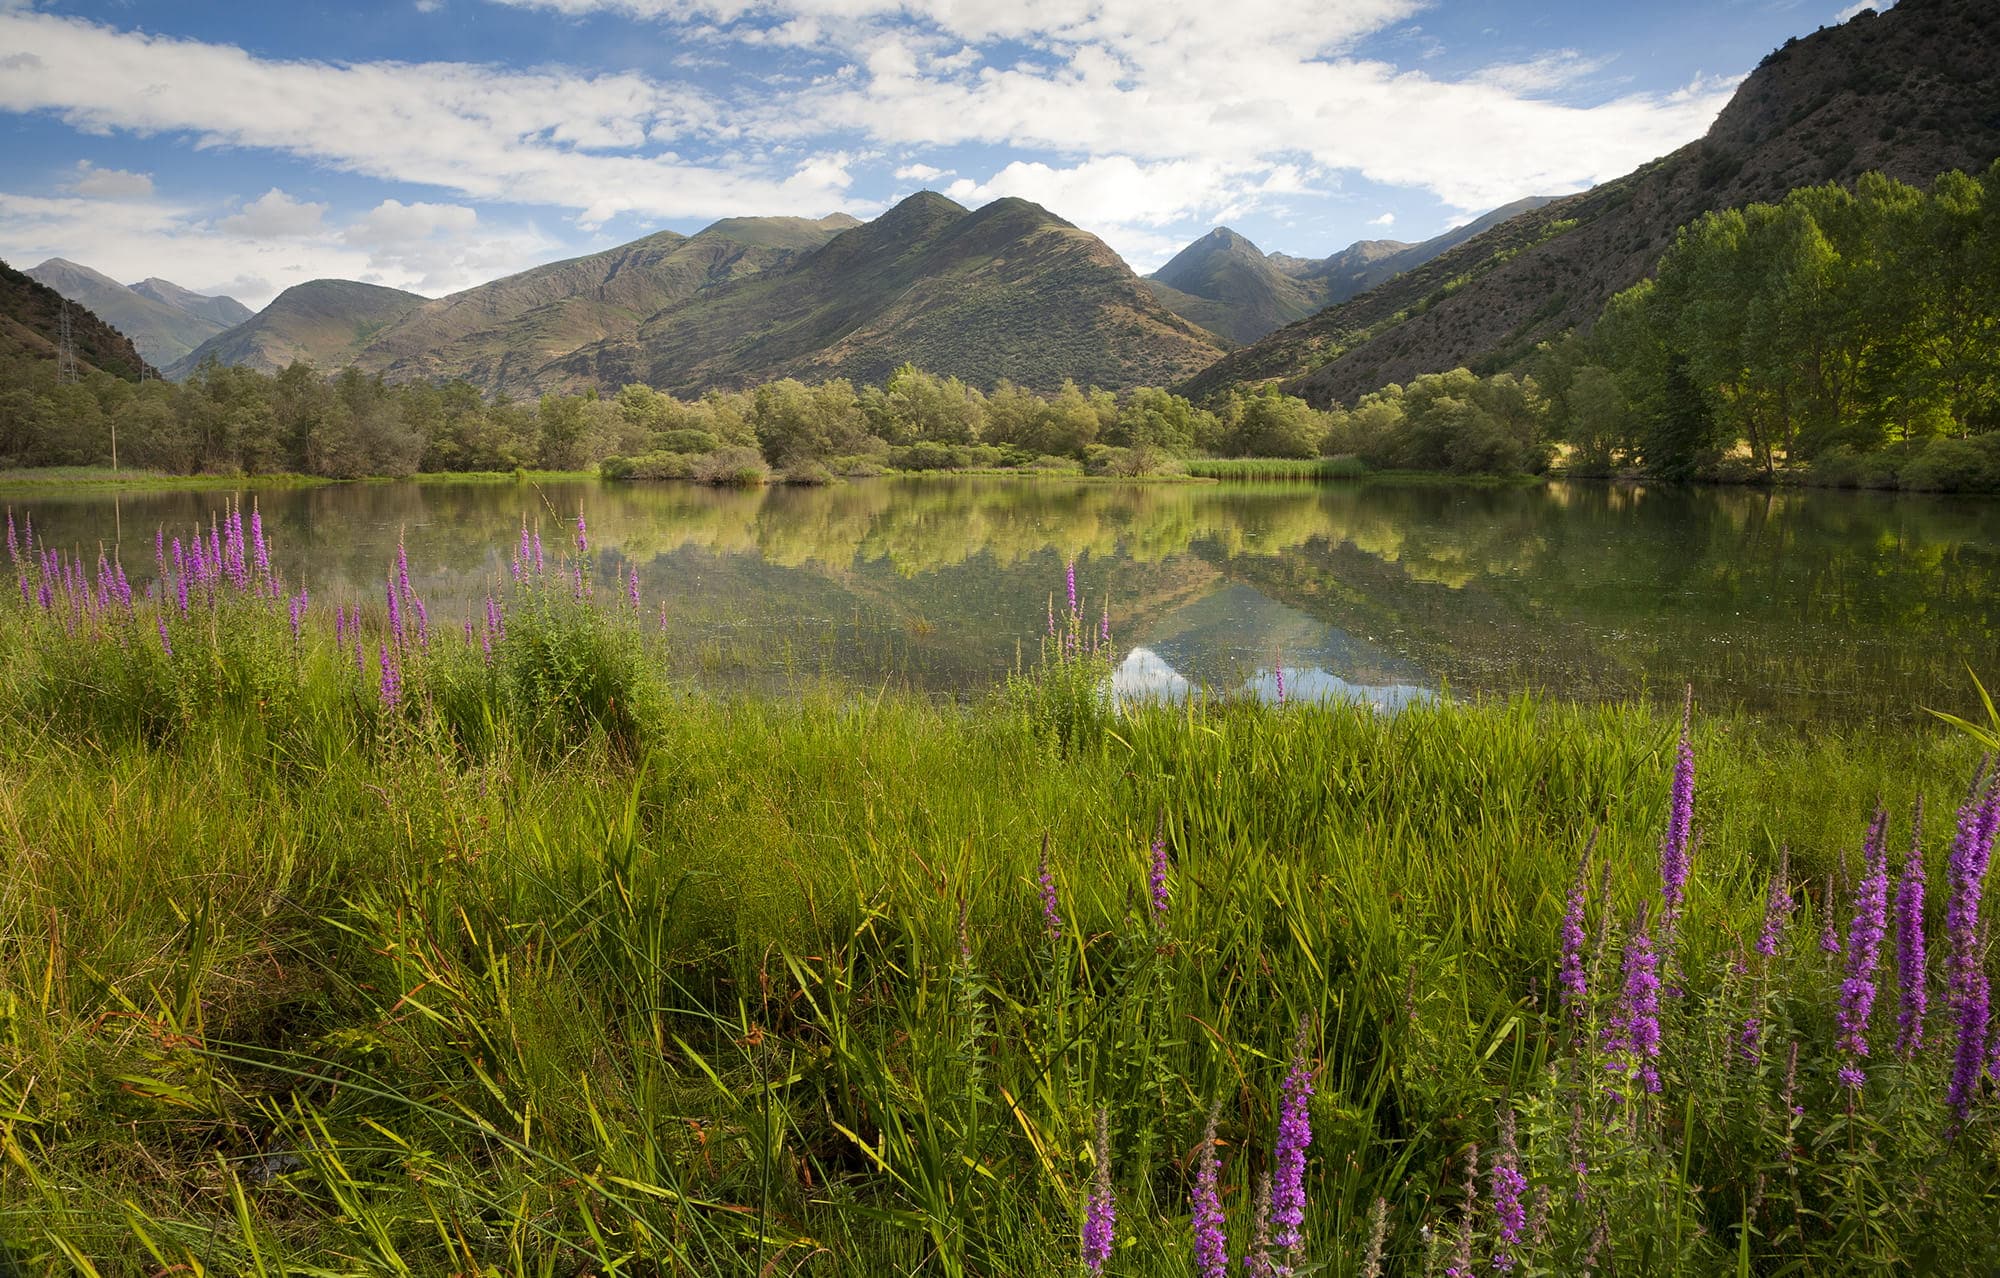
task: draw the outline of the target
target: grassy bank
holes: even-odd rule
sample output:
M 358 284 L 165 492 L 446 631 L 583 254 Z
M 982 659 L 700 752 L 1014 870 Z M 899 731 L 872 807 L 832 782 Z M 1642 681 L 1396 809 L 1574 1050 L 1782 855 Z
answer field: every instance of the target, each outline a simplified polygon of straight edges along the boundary
M 468 636 L 430 617 L 388 572 L 396 614 L 295 597 L 256 569 L 255 532 L 169 577 L 158 603 L 59 568 L 0 607 L 0 856 L 0 1238 L 26 1272 L 981 1274 L 1073 1274 L 1094 1185 L 1118 1204 L 1108 1274 L 1197 1273 L 1188 1197 L 1210 1149 L 1234 1250 L 1251 1241 L 1260 1173 L 1300 1168 L 1302 1264 L 1361 1272 L 1374 1202 L 1384 1199 L 1386 1271 L 1412 1274 L 1466 1252 L 1551 1272 L 1698 1273 L 1992 1266 L 2000 1148 L 1989 1084 L 1951 1104 L 1955 1019 L 1945 1010 L 1946 937 L 1932 935 L 1930 1044 L 1898 1054 L 1888 943 L 1867 1058 L 1839 1040 L 1845 957 L 1819 948 L 1826 922 L 1849 951 L 1870 813 L 1886 804 L 1897 867 L 1922 793 L 1933 932 L 1946 920 L 1946 856 L 1976 751 L 1956 734 L 1817 736 L 1695 715 L 1692 871 L 1670 935 L 1659 927 L 1679 724 L 1643 710 L 1531 703 L 1413 708 L 1397 716 L 1311 705 L 1111 709 L 1094 693 L 1106 660 L 1080 617 L 1006 690 L 971 708 L 824 686 L 781 700 L 698 697 L 659 679 L 650 599 L 583 598 L 569 561 L 536 545 Z M 1755 949 L 1783 847 L 1795 888 L 1773 955 Z M 1565 914 L 1581 864 L 1580 999 L 1564 1003 Z M 1657 1052 L 1632 1027 L 1647 953 L 1660 968 Z M 1273 1148 L 1288 1095 L 1312 1127 L 1302 1162 Z M 1108 1176 L 1092 1148 L 1103 1115 Z

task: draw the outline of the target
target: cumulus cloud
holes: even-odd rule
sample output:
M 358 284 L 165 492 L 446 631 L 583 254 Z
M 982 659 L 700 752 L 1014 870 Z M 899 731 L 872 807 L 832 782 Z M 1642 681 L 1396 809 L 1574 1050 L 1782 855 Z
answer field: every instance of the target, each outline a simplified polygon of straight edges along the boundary
M 1387 228 L 1393 226 L 1396 220 L 1396 215 L 1390 211 L 1386 211 L 1367 221 L 1367 225 Z
M 279 238 L 314 234 L 321 228 L 328 204 L 300 201 L 278 188 L 271 188 L 236 214 L 222 219 L 220 228 L 232 234 L 254 239 Z
M 99 168 L 87 160 L 79 160 L 76 166 L 76 176 L 63 188 L 68 192 L 89 198 L 104 199 L 121 199 L 142 198 L 153 194 L 154 186 L 151 175 L 110 168 Z
M 894 177 L 899 180 L 911 180 L 928 183 L 947 175 L 952 171 L 942 169 L 923 163 L 912 163 L 897 168 L 894 172 Z

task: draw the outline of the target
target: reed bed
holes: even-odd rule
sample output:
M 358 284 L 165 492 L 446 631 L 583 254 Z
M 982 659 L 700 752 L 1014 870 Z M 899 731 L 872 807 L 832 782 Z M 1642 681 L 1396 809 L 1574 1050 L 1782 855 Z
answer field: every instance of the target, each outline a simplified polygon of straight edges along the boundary
M 18 585 L 0 613 L 0 1266 L 24 1272 L 278 1274 L 859 1274 L 1582 1273 L 1977 1272 L 1999 1263 L 2000 1145 L 1983 883 L 2000 802 L 1969 735 L 1945 731 L 1808 736 L 1743 719 L 1523 700 L 1374 711 L 1303 703 L 1113 706 L 1100 691 L 1113 647 L 1073 577 L 1051 606 L 1041 655 L 975 705 L 813 683 L 784 698 L 697 695 L 663 677 L 656 600 L 594 574 L 587 527 L 523 531 L 481 616 L 433 618 L 393 563 L 377 600 L 321 600 L 288 582 L 252 511 L 162 534 L 147 582 L 10 532 Z

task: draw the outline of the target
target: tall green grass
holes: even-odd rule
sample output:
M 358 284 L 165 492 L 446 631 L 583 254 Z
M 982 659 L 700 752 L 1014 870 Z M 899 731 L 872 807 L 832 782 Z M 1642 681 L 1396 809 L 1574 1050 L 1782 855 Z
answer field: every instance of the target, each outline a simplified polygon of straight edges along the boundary
M 1618 938 L 1660 885 L 1656 868 L 1678 725 L 1643 709 L 1516 702 L 1405 710 L 1216 703 L 1118 709 L 1091 692 L 1087 623 L 990 700 L 967 706 L 811 684 L 782 699 L 698 696 L 666 684 L 640 627 L 557 588 L 529 587 L 493 657 L 442 633 L 404 658 L 405 699 L 390 710 L 318 613 L 295 645 L 283 616 L 253 599 L 173 623 L 174 659 L 102 703 L 82 694 L 141 664 L 148 633 L 0 606 L 0 822 L 0 1240 L 25 1272 L 688 1274 L 1075 1273 L 1095 1113 L 1109 1114 L 1120 1224 L 1108 1273 L 1191 1274 L 1187 1193 L 1206 1116 L 1218 1110 L 1224 1198 L 1239 1249 L 1297 1027 L 1316 1065 L 1305 1259 L 1331 1273 L 1358 1273 L 1372 1204 L 1388 1200 L 1387 1271 L 1421 1273 L 1450 1259 L 1470 1147 L 1492 1148 L 1499 1105 L 1518 1111 L 1523 1170 L 1551 1199 L 1523 1263 L 1545 1272 L 1973 1271 L 1992 1264 L 1999 1158 L 1991 1094 L 1950 1140 L 1936 1055 L 1898 1062 L 1883 1031 L 1868 1090 L 1850 1102 L 1831 1082 L 1838 963 L 1812 944 L 1877 801 L 1899 815 L 1927 794 L 1931 865 L 1939 864 L 1976 750 L 1960 734 L 1802 736 L 1741 719 L 1696 720 L 1698 853 L 1667 1006 L 1662 1096 L 1613 1102 L 1603 1064 L 1568 1034 L 1552 998 L 1565 893 L 1591 846 L 1591 929 L 1611 936 L 1593 988 L 1615 987 Z M 1756 933 L 1780 846 L 1806 888 L 1782 966 L 1733 968 Z M 1168 913 L 1151 914 L 1147 846 L 1158 829 L 1170 855 Z M 1743 1016 L 1772 1027 L 1756 1063 L 1731 1054 Z M 1062 935 L 1045 930 L 1037 880 L 1045 839 Z M 1468 1221 L 1484 1269 L 1496 1226 L 1479 1203 Z M 124 703 L 178 697 L 162 732 Z M 1802 1050 L 1787 1109 L 1783 1054 L 1794 1036 Z M 1585 1201 L 1572 1199 L 1577 1150 L 1591 1168 Z M 366 646 L 393 642 L 371 616 Z
M 1330 458 L 1208 458 L 1188 459 L 1185 464 L 1187 474 L 1193 477 L 1244 480 L 1289 479 L 1335 479 L 1358 478 L 1368 473 L 1367 465 L 1352 457 Z

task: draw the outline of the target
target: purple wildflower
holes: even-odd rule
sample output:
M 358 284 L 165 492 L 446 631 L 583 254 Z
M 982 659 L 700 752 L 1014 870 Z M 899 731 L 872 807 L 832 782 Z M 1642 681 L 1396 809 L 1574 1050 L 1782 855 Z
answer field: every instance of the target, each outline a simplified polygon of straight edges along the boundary
M 429 629 L 427 611 L 421 597 L 412 591 L 410 595 L 410 600 L 416 616 L 419 645 L 423 647 L 428 647 Z
M 1111 1182 L 1110 1153 L 1107 1110 L 1100 1106 L 1096 1118 L 1095 1163 L 1093 1186 L 1086 1205 L 1086 1218 L 1082 1233 L 1082 1258 L 1087 1269 L 1093 1274 L 1100 1273 L 1113 1248 L 1116 1212 L 1115 1194 Z
M 1758 952 L 1767 957 L 1776 956 L 1784 927 L 1792 905 L 1792 894 L 1788 879 L 1788 846 L 1781 846 L 1779 867 L 1770 884 L 1763 924 L 1756 947 Z
M 1048 836 L 1044 833 L 1038 872 L 1038 877 L 1045 928 L 1051 940 L 1060 940 L 1063 934 L 1063 922 L 1057 907 L 1057 890 L 1050 862 Z
M 628 580 L 628 593 L 631 606 L 636 616 L 641 610 L 639 579 L 635 566 L 630 569 Z
M 1818 947 L 1827 954 L 1840 954 L 1841 948 L 1835 917 L 1836 912 L 1833 879 L 1830 873 L 1826 878 L 1821 900 L 1822 924 Z
M 1149 881 L 1154 918 L 1157 923 L 1164 924 L 1167 916 L 1169 905 L 1168 861 L 1162 817 L 1160 826 L 1151 845 Z
M 1862 877 L 1855 890 L 1854 912 L 1847 935 L 1847 975 L 1843 981 L 1837 1018 L 1841 1032 L 1836 1047 L 1851 1055 L 1838 1072 L 1842 1085 L 1852 1090 L 1860 1088 L 1866 1078 L 1856 1059 L 1868 1056 L 1867 1029 L 1877 992 L 1874 975 L 1879 958 L 1880 941 L 1887 929 L 1887 873 L 1884 843 L 1887 820 L 1886 812 L 1878 808 L 1864 843 Z
M 1672 933 L 1684 901 L 1688 867 L 1688 851 L 1692 825 L 1695 776 L 1695 760 L 1689 736 L 1692 700 L 1691 685 L 1687 694 L 1672 787 L 1668 829 L 1661 846 L 1662 908 L 1660 927 L 1664 936 Z
M 537 575 L 542 575 L 545 571 L 545 566 L 543 546 L 538 527 L 533 532 L 532 543 L 534 567 Z
M 250 525 L 255 567 L 261 574 L 269 571 L 268 547 L 264 536 L 260 508 L 253 500 L 253 508 Z
M 1225 1278 L 1228 1262 L 1225 1216 L 1219 1199 L 1216 1123 L 1216 1114 L 1211 1111 L 1199 1153 L 1195 1183 L 1192 1195 L 1192 1220 L 1196 1266 L 1200 1278 Z
M 1108 648 L 1111 641 L 1111 633 L 1107 602 L 1104 606 L 1100 617 L 1099 639 L 1100 645 Z
M 387 603 L 387 624 L 389 632 L 399 646 L 402 642 L 403 632 L 401 607 L 395 581 L 392 577 L 387 583 L 385 592 Z
M 303 586 L 300 593 L 290 601 L 290 620 L 295 644 L 300 640 L 303 620 L 309 604 L 309 593 Z
M 1274 1245 L 1286 1252 L 1285 1262 L 1278 1267 L 1278 1272 L 1287 1275 L 1303 1244 L 1302 1230 L 1306 1200 L 1304 1181 L 1307 1148 L 1311 1143 L 1310 1099 L 1313 1094 L 1311 1063 L 1307 1051 L 1311 1025 L 1310 1019 L 1300 1026 L 1295 1042 L 1291 1066 L 1284 1081 L 1274 1156 L 1275 1169 L 1270 1202 Z
M 395 567 L 395 588 L 398 594 L 406 598 L 414 598 L 414 593 L 410 581 L 407 551 L 403 537 L 399 531 L 399 536 Z
M 1053 596 L 1051 595 L 1048 602 L 1047 634 L 1052 637 L 1056 634 L 1055 616 L 1053 610 Z
M 336 648 L 344 647 L 346 626 L 344 605 L 337 605 L 335 617 L 336 629 Z
M 402 682 L 399 670 L 391 654 L 388 645 L 380 645 L 379 655 L 380 667 L 380 698 L 385 708 L 392 710 L 399 704 L 402 694 Z
M 1469 1148 L 1463 1205 L 1451 1259 L 1444 1271 L 1448 1278 L 1472 1278 L 1474 1271 L 1472 1252 L 1474 1219 L 1479 1199 L 1477 1184 L 1480 1149 L 1476 1143 Z
M 1658 1093 L 1661 1087 L 1655 1063 L 1660 1053 L 1659 988 L 1656 957 L 1647 928 L 1646 910 L 1643 904 L 1624 953 L 1622 1002 L 1614 1023 L 1614 1048 L 1623 1058 L 1618 1067 L 1630 1078 L 1636 1078 L 1647 1093 Z
M 579 555 L 587 554 L 588 543 L 586 523 L 583 510 L 580 505 L 576 526 L 576 541 Z
M 6 537 L 10 563 L 18 564 L 20 560 L 19 542 L 12 508 L 8 506 L 6 516 Z
M 1281 648 L 1277 653 L 1275 665 L 1275 678 L 1276 700 L 1280 707 L 1286 703 L 1286 691 L 1284 677 L 1284 669 L 1282 663 L 1282 653 Z
M 1925 895 L 1925 870 L 1921 842 L 1923 808 L 1921 795 L 1917 803 L 1910 849 L 1898 883 L 1895 898 L 1899 1001 L 1897 1052 L 1907 1059 L 1924 1045 L 1924 1021 L 1927 1010 L 1927 959 L 1924 917 Z
M 156 617 L 159 636 L 163 650 L 167 656 L 171 657 L 173 653 L 169 636 L 165 611 L 161 610 Z
M 1075 560 L 1067 560 L 1066 571 L 1066 586 L 1069 615 L 1073 618 L 1077 615 L 1079 606 L 1076 582 Z
M 1947 999 L 1957 1032 L 1952 1071 L 1947 1097 L 1957 1127 L 1968 1117 L 1983 1065 L 1990 1014 L 1990 995 L 1979 943 L 1979 918 L 1983 885 L 2000 811 L 2000 777 L 1988 782 L 1982 797 L 1977 786 L 1958 811 L 1957 830 L 1947 861 L 1946 957 Z
M 1586 971 L 1584 959 L 1586 890 L 1590 857 L 1595 839 L 1594 832 L 1569 889 L 1560 931 L 1561 953 L 1558 976 L 1560 1007 L 1573 1020 L 1580 1020 L 1587 1011 Z
M 1492 1258 L 1492 1268 L 1505 1272 L 1514 1268 L 1515 1258 L 1511 1250 L 1520 1241 L 1527 1223 L 1521 1195 L 1528 1184 L 1519 1169 L 1515 1117 L 1510 1104 L 1499 1112 L 1499 1146 L 1489 1168 L 1490 1187 L 1497 1224 L 1498 1242 Z

